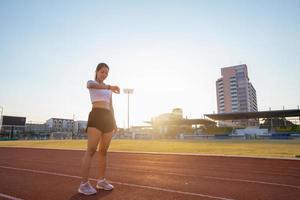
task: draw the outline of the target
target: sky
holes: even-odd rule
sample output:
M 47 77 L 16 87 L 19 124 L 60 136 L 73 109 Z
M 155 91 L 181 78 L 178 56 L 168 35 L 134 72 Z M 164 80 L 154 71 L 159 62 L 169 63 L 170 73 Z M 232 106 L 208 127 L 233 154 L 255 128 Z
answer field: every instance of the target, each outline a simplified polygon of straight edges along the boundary
M 171 112 L 173 108 L 182 108 L 184 118 L 202 118 L 204 114 L 217 113 L 217 106 L 215 82 L 221 75 L 221 68 L 241 64 L 247 64 L 250 81 L 255 87 L 257 94 L 258 110 L 296 109 L 300 102 L 300 0 L 255 0 L 251 1 L 237 0 L 162 0 L 140 1 L 136 0 L 88 1 L 64 0 L 60 1 L 30 0 L 0 0 L 0 103 L 4 115 L 25 116 L 27 121 L 43 123 L 51 117 L 86 120 L 91 109 L 91 104 L 86 82 L 94 78 L 94 72 L 98 63 L 103 62 L 109 64 L 110 70 L 106 83 L 112 85 L 118 85 L 122 91 L 119 95 L 112 95 L 116 119 L 119 127 L 127 127 L 127 96 L 123 93 L 123 88 L 133 88 L 134 92 L 130 97 L 130 125 L 142 125 L 159 114 Z

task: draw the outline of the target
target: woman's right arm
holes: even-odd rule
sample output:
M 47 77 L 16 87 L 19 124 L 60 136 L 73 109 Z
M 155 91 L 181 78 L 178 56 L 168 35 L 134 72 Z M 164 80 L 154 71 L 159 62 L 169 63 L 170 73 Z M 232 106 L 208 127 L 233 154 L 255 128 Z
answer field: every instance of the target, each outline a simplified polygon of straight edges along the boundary
M 90 79 L 87 83 L 87 88 L 90 89 L 110 89 L 110 85 L 100 84 L 98 82 L 91 80 Z
M 99 84 L 98 82 L 91 80 L 90 79 L 87 83 L 87 88 L 90 89 L 106 89 L 110 90 L 115 93 L 119 94 L 120 92 L 120 88 L 118 86 L 114 86 L 102 84 Z

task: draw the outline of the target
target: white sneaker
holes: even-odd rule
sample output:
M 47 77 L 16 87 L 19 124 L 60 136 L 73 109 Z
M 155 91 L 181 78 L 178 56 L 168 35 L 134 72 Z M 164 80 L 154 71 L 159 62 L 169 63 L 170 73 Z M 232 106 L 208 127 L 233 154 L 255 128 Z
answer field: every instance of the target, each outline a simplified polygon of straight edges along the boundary
M 81 183 L 78 189 L 78 192 L 83 194 L 86 195 L 92 195 L 97 193 L 97 191 L 93 188 L 89 182 L 88 180 L 86 183 Z
M 108 183 L 106 179 L 102 179 L 104 180 L 98 180 L 96 187 L 98 189 L 111 190 L 115 187 L 109 183 Z

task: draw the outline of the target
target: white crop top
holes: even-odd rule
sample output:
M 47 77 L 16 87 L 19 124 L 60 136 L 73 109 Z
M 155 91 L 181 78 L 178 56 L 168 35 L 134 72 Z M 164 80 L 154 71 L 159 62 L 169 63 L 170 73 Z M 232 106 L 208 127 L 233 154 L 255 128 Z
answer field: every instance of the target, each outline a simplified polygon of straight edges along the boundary
M 97 89 L 89 88 L 90 98 L 92 103 L 93 103 L 97 101 L 104 101 L 110 103 L 111 95 L 112 95 L 112 91 L 107 89 Z M 92 83 L 100 84 L 98 82 L 93 80 L 89 80 L 87 83 L 87 86 Z

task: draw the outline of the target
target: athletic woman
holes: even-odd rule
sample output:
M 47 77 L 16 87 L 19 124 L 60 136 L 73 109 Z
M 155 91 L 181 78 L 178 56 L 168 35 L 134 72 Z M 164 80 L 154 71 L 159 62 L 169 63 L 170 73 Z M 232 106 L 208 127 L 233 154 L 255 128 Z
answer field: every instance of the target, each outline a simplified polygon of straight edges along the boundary
M 104 81 L 107 77 L 109 72 L 109 68 L 107 64 L 103 63 L 99 63 L 97 67 L 95 73 L 95 80 L 89 80 L 87 83 L 87 87 L 89 91 L 92 104 L 92 109 L 89 114 L 86 131 L 88 139 L 87 144 L 87 148 L 82 161 L 82 181 L 78 189 L 78 192 L 87 195 L 91 195 L 97 193 L 96 189 L 92 186 L 89 181 L 89 172 L 92 158 L 97 150 L 97 146 L 99 150 L 99 178 L 97 181 L 96 188 L 98 189 L 111 190 L 114 188 L 105 178 L 106 162 L 107 152 L 114 132 L 117 128 L 114 116 L 114 112 L 112 102 L 112 92 L 119 94 L 120 90 L 118 86 L 112 86 L 104 83 Z

